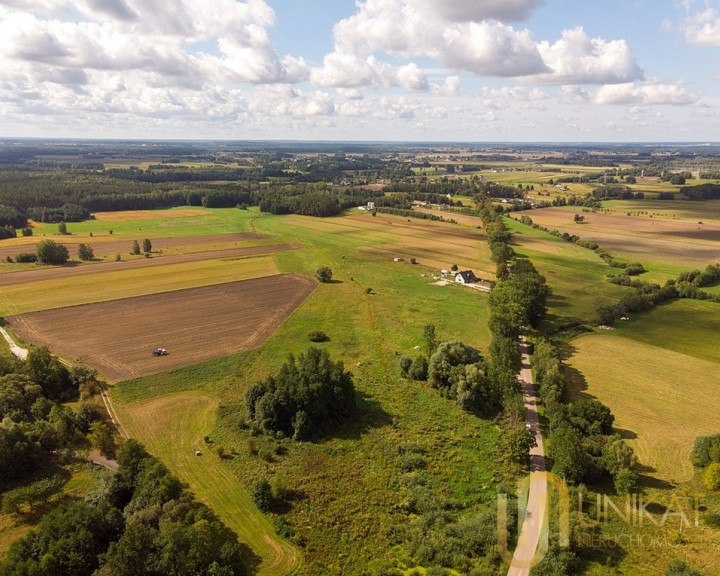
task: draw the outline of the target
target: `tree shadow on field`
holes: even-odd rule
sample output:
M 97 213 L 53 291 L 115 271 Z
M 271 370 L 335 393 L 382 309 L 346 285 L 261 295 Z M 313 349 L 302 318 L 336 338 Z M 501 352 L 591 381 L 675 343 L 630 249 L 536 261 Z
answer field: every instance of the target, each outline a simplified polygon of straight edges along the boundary
M 344 424 L 336 430 L 332 437 L 343 439 L 358 439 L 371 429 L 384 427 L 392 424 L 392 416 L 382 408 L 379 401 L 356 389 L 356 396 L 357 406 L 356 413 Z
M 547 301 L 547 306 L 555 308 L 567 308 L 571 307 L 570 298 L 560 295 L 556 294 L 552 294 Z
M 615 427 L 614 429 L 619 435 L 622 439 L 627 440 L 635 439 L 638 437 L 636 433 L 634 431 L 626 429 L 621 428 L 617 428 Z

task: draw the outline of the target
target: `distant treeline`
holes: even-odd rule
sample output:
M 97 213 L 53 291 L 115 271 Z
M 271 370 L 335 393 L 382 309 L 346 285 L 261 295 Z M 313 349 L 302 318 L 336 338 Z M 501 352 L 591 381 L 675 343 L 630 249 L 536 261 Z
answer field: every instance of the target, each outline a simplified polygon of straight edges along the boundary
M 685 186 L 680 189 L 680 193 L 689 200 L 703 200 L 720 199 L 720 184 L 704 184 L 696 186 Z

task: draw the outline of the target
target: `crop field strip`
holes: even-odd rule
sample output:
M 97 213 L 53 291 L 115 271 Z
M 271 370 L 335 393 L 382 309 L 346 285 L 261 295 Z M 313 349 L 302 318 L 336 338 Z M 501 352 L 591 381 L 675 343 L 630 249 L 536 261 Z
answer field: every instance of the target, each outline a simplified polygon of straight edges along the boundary
M 261 344 L 315 288 L 315 281 L 298 275 L 277 275 L 248 280 L 49 310 L 6 318 L 9 324 L 23 341 L 47 346 L 54 352 L 69 358 L 75 358 L 95 368 L 111 382 L 147 375 L 230 354 Z M 170 355 L 156 358 L 149 354 L 156 346 L 168 349 Z
M 181 248 L 188 252 L 195 251 L 203 251 L 213 246 L 217 249 L 226 249 L 238 248 L 251 241 L 267 240 L 267 236 L 249 232 L 188 237 L 156 237 L 151 233 L 145 231 L 145 234 L 139 233 L 136 239 L 141 242 L 145 237 L 151 238 L 154 257 L 159 252 Z M 51 239 L 68 247 L 71 257 L 76 257 L 77 247 L 81 242 L 91 246 L 97 255 L 119 253 L 126 255 L 131 251 L 133 239 L 129 238 L 119 238 L 115 235 L 94 236 L 80 235 L 56 236 Z M 3 242 L 0 246 L 0 259 L 4 260 L 8 256 L 13 257 L 22 252 L 35 252 L 38 243 L 48 238 L 42 236 L 15 238 L 13 243 Z
M 109 263 L 97 263 L 80 266 L 62 267 L 42 267 L 15 272 L 0 274 L 0 286 L 4 286 L 46 280 L 139 269 L 167 265 L 175 265 L 184 263 L 225 259 L 235 259 L 261 256 L 281 251 L 301 248 L 298 244 L 277 244 L 273 245 L 233 248 L 166 255 L 160 257 L 142 258 Z

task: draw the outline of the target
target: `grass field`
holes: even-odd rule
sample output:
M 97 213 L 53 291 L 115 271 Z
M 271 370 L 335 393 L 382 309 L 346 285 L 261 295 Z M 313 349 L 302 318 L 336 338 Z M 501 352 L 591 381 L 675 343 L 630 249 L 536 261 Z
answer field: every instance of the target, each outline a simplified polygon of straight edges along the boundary
M 642 465 L 648 468 L 648 473 L 659 479 L 675 482 L 685 482 L 692 478 L 693 468 L 690 462 L 690 452 L 697 436 L 720 432 L 717 415 L 720 410 L 720 398 L 716 393 L 720 384 L 720 363 L 703 359 L 624 337 L 613 333 L 585 335 L 574 340 L 568 345 L 569 357 L 566 362 L 569 367 L 574 397 L 590 396 L 598 399 L 609 406 L 616 417 L 615 424 L 623 433 L 635 450 Z
M 236 208 L 214 209 L 198 207 L 180 207 L 176 208 L 147 211 L 96 213 L 94 219 L 77 223 L 67 223 L 68 232 L 74 235 L 83 236 L 93 232 L 93 237 L 120 236 L 135 238 L 142 242 L 143 237 L 166 236 L 197 236 L 250 231 L 250 221 L 258 214 Z M 56 235 L 58 230 L 58 224 L 33 223 L 35 236 Z
M 544 325 L 552 326 L 574 321 L 590 322 L 595 320 L 597 306 L 616 303 L 628 289 L 607 282 L 607 275 L 614 272 L 595 252 L 565 241 L 540 230 L 506 219 L 506 224 L 513 234 L 511 245 L 518 255 L 530 258 L 539 272 L 545 276 L 552 290 L 552 294 L 548 301 L 548 315 Z
M 215 444 L 237 454 L 222 467 L 233 472 L 241 488 L 247 491 L 260 476 L 302 494 L 284 514 L 302 542 L 307 574 L 357 574 L 376 561 L 394 562 L 401 553 L 388 546 L 388 532 L 408 519 L 393 510 L 396 503 L 407 496 L 402 473 L 396 466 L 398 443 L 417 442 L 428 449 L 427 484 L 434 491 L 467 503 L 469 514 L 494 499 L 494 487 L 505 474 L 494 455 L 499 432 L 494 424 L 463 412 L 422 383 L 408 382 L 399 377 L 398 354 L 417 354 L 413 347 L 421 344 L 423 324 L 434 323 L 441 339 L 458 338 L 483 350 L 488 349 L 487 295 L 459 286 L 432 286 L 431 274 L 454 263 L 468 267 L 485 266 L 482 233 L 474 227 L 434 223 L 430 226 L 403 218 L 367 215 L 320 219 L 297 216 L 259 216 L 254 223 L 257 232 L 273 236 L 277 242 L 298 241 L 304 249 L 276 253 L 273 257 L 278 271 L 313 276 L 318 267 L 325 264 L 333 270 L 333 282 L 319 285 L 302 305 L 257 349 L 150 377 L 121 383 L 111 391 L 123 414 L 148 405 L 147 420 L 152 419 L 164 401 L 199 386 L 203 395 L 219 405 L 217 426 L 206 428 Z M 359 415 L 331 437 L 312 443 L 281 442 L 282 453 L 276 454 L 277 441 L 254 435 L 240 425 L 244 390 L 249 384 L 277 369 L 290 353 L 299 353 L 308 348 L 308 330 L 323 329 L 331 339 L 322 345 L 354 372 L 360 407 Z M 161 447 L 163 461 L 181 471 L 196 461 L 175 450 Z M 169 435 L 182 434 L 183 417 L 171 410 L 164 428 Z M 417 265 L 392 260 L 401 245 L 419 260 Z M 209 502 L 218 488 L 193 484 L 200 498 Z M 142 441 L 155 442 L 141 424 L 135 432 Z
M 255 506 L 242 486 L 203 439 L 214 427 L 217 399 L 194 392 L 184 392 L 117 406 L 117 410 L 122 427 L 133 437 L 140 439 L 152 454 L 160 458 L 172 472 L 188 484 L 199 500 L 211 507 L 223 522 L 240 536 L 240 540 L 245 543 L 262 559 L 259 569 L 260 573 L 270 576 L 292 574 L 300 565 L 302 558 L 298 551 L 286 541 L 275 536 L 273 525 Z M 200 456 L 195 455 L 196 449 L 204 453 Z

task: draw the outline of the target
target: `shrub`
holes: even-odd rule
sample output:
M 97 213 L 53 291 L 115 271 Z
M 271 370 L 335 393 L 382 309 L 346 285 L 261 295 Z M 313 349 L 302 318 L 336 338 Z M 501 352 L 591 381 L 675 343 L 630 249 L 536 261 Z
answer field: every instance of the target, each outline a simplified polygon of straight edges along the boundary
M 37 254 L 29 253 L 21 253 L 16 256 L 15 261 L 19 263 L 32 263 L 37 262 L 38 259 Z
M 307 333 L 308 339 L 313 342 L 325 342 L 329 339 L 325 332 L 320 330 L 313 330 Z
M 415 470 L 424 469 L 427 465 L 423 455 L 415 452 L 407 452 L 399 455 L 397 459 L 398 468 L 405 472 L 410 472 Z
M 331 281 L 333 274 L 331 268 L 324 266 L 317 269 L 316 273 L 316 277 L 319 281 L 323 283 L 327 283 Z

